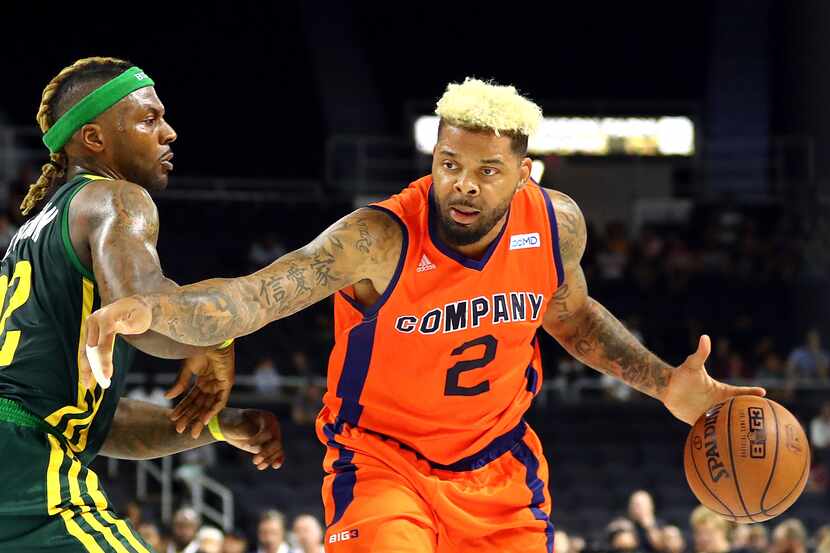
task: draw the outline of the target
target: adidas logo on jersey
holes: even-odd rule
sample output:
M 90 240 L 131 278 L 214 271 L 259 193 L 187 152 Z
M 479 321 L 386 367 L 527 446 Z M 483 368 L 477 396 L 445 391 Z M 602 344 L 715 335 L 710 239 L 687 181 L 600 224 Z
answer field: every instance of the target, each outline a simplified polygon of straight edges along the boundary
M 424 254 L 421 259 L 416 270 L 419 273 L 436 269 L 436 265 L 430 261 L 428 257 Z

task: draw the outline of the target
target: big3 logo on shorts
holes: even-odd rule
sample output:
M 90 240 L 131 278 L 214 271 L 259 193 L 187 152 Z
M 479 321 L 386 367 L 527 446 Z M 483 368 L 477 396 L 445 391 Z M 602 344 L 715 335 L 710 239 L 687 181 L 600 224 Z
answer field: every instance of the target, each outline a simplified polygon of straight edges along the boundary
M 359 537 L 359 531 L 356 527 L 355 529 L 347 530 L 335 533 L 330 536 L 328 542 L 330 544 L 351 540 Z

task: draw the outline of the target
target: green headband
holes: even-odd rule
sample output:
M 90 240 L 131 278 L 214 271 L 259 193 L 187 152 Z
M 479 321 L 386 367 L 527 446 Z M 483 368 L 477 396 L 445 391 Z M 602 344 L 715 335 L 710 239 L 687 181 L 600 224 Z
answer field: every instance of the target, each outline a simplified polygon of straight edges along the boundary
M 59 152 L 77 130 L 93 120 L 120 100 L 136 90 L 154 85 L 154 81 L 138 67 L 132 67 L 91 92 L 65 113 L 43 136 L 43 141 L 51 153 Z

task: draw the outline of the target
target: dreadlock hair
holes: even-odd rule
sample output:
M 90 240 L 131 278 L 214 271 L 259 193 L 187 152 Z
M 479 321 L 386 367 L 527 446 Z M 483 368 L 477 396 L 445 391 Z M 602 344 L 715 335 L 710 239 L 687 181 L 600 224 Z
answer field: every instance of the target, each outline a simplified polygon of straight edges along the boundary
M 79 60 L 61 70 L 48 84 L 43 91 L 40 105 L 36 117 L 37 122 L 42 132 L 46 133 L 57 120 L 75 104 L 97 87 L 117 76 L 132 66 L 129 61 L 108 57 L 87 57 Z M 51 159 L 41 167 L 41 176 L 30 186 L 28 192 L 20 206 L 23 215 L 27 215 L 50 191 L 57 184 L 62 184 L 65 180 L 68 159 L 64 151 L 49 154 Z

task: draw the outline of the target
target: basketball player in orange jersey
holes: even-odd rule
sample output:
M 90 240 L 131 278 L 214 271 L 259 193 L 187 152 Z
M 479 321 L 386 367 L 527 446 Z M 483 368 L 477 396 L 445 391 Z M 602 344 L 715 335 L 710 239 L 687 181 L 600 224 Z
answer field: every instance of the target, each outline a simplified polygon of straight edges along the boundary
M 735 394 L 765 394 L 761 388 L 736 388 L 711 379 L 703 367 L 711 346 L 708 336 L 701 337 L 697 351 L 674 368 L 644 348 L 605 308 L 589 297 L 580 262 L 587 240 L 583 215 L 570 197 L 531 182 L 527 145 L 542 116 L 540 109 L 513 89 L 469 79 L 462 84 L 450 85 L 436 106 L 441 123 L 430 176 L 415 181 L 398 195 L 347 215 L 306 246 L 245 278 L 208 280 L 167 293 L 134 296 L 107 306 L 88 319 L 88 341 L 106 374 L 110 373 L 109 350 L 115 333 L 132 334 L 152 330 L 187 344 L 206 345 L 247 334 L 335 293 L 335 344 L 328 367 L 328 387 L 316 432 L 326 446 L 324 492 L 327 552 L 456 552 L 551 551 L 553 538 L 547 482 L 548 470 L 538 438 L 522 418 L 542 382 L 542 366 L 535 334 L 541 326 L 578 359 L 663 402 L 674 415 L 690 424 L 712 404 Z

